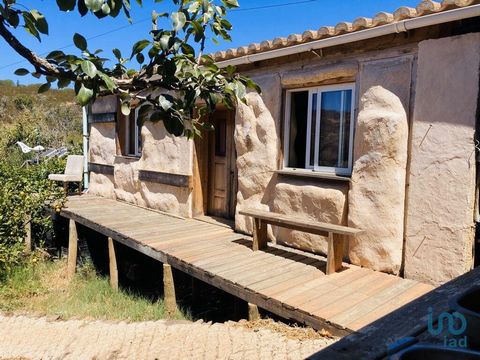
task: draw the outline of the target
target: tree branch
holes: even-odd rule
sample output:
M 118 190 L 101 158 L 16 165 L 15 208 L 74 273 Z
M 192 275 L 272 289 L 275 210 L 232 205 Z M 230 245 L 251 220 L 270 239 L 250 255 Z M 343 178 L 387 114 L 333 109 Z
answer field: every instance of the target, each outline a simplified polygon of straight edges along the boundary
M 20 55 L 25 58 L 28 62 L 34 66 L 36 70 L 44 75 L 52 76 L 57 78 L 61 78 L 68 79 L 74 81 L 77 79 L 76 75 L 72 72 L 67 72 L 60 69 L 43 58 L 37 55 L 29 49 L 24 46 L 6 27 L 4 21 L 3 17 L 0 16 L 0 36 Z

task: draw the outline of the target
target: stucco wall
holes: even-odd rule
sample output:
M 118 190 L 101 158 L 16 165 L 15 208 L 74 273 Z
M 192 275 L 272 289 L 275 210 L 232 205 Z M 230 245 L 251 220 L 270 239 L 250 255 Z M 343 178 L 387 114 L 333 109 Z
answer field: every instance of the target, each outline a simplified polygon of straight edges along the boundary
M 475 157 L 474 136 L 478 95 L 480 56 L 480 33 L 433 40 L 428 40 L 419 44 L 418 64 L 415 103 L 412 133 L 412 149 L 409 182 L 407 219 L 405 249 L 405 276 L 411 278 L 436 284 L 440 284 L 467 271 L 472 265 L 472 244 L 474 237 L 473 225 L 475 186 Z
M 183 187 L 178 187 L 165 184 L 139 180 L 139 170 L 146 170 L 184 175 L 191 175 L 193 142 L 183 138 L 177 138 L 167 134 L 162 122 L 146 122 L 141 131 L 142 143 L 142 155 L 139 159 L 128 157 L 116 157 L 114 166 L 115 190 L 116 198 L 139 205 L 187 217 L 191 217 L 191 189 Z

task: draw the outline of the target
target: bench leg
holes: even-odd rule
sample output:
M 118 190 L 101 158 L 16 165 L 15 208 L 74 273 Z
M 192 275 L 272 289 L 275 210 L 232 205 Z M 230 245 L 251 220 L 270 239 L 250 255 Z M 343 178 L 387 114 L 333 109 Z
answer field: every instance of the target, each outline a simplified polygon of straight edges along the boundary
M 266 248 L 267 246 L 267 223 L 263 222 L 259 219 L 255 218 L 254 220 L 253 239 L 253 250 L 255 251 Z
M 327 261 L 326 274 L 328 275 L 334 273 L 338 271 L 342 268 L 342 262 L 344 250 L 344 239 L 337 235 L 336 234 L 334 238 L 334 233 L 328 233 L 328 246 Z

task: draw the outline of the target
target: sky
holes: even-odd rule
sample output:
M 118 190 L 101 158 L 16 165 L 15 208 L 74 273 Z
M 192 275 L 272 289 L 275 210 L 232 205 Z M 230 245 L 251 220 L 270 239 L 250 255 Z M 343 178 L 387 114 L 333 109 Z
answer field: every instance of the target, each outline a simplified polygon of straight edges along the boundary
M 341 21 L 352 21 L 359 16 L 372 17 L 380 11 L 392 12 L 401 6 L 415 7 L 420 0 L 252 0 L 239 0 L 240 8 L 230 12 L 227 18 L 233 25 L 232 42 L 221 41 L 218 45 L 209 40 L 206 47 L 207 53 L 245 45 L 295 33 L 301 34 L 306 30 L 315 30 L 322 26 L 334 26 Z M 67 53 L 81 54 L 73 45 L 72 37 L 76 31 L 87 38 L 89 49 L 104 49 L 103 57 L 112 58 L 111 48 L 119 48 L 125 58 L 131 51 L 131 46 L 140 39 L 149 38 L 151 12 L 155 9 L 158 13 L 172 10 L 171 0 L 166 0 L 157 4 L 152 0 L 144 0 L 143 9 L 133 3 L 132 17 L 134 21 L 131 25 L 121 13 L 115 20 L 109 17 L 99 20 L 90 14 L 82 18 L 77 12 L 64 13 L 59 11 L 54 0 L 24 0 L 20 3 L 30 9 L 36 8 L 45 15 L 49 24 L 49 36 L 42 36 L 42 43 L 21 29 L 14 30 L 14 34 L 28 47 L 37 53 L 44 55 L 59 48 Z M 13 74 L 16 69 L 22 67 L 31 68 L 27 62 L 13 51 L 4 40 L 0 37 L 0 79 L 10 79 L 25 84 L 42 81 L 29 76 L 18 77 Z

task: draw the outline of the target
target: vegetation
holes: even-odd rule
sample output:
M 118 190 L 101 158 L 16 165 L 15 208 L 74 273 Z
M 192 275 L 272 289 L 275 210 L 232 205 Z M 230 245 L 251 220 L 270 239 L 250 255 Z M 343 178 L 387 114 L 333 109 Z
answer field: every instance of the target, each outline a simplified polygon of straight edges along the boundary
M 0 285 L 0 310 L 18 313 L 26 312 L 40 315 L 57 316 L 62 319 L 79 318 L 137 321 L 159 320 L 165 318 L 164 305 L 162 299 L 154 302 L 123 290 L 116 292 L 111 289 L 108 279 L 98 276 L 92 266 L 88 264 L 81 266 L 72 283 L 66 280 L 66 263 L 62 261 L 49 262 L 39 261 L 26 266 L 14 268 L 7 281 Z M 179 319 L 189 319 L 189 315 L 179 311 L 174 318 Z
M 52 224 L 50 218 L 50 211 L 53 207 L 58 210 L 64 201 L 63 189 L 47 180 L 48 174 L 63 172 L 65 164 L 64 159 L 51 159 L 36 165 L 22 166 L 25 160 L 30 159 L 35 155 L 22 153 L 15 142 L 21 141 L 31 146 L 41 145 L 46 148 L 67 145 L 71 153 L 79 152 L 81 144 L 81 110 L 73 101 L 73 91 L 57 91 L 38 96 L 36 92 L 39 86 L 17 86 L 7 81 L 1 81 L 0 87 L 0 113 L 0 131 L 3 135 L 0 139 L 0 211 L 0 280 L 4 279 L 15 266 L 35 260 L 35 255 L 31 256 L 24 252 L 25 224 L 30 221 L 35 245 L 39 248 L 52 237 Z
M 0 36 L 19 54 L 29 61 L 34 69 L 17 68 L 16 75 L 31 74 L 36 77 L 44 77 L 47 81 L 37 89 L 40 93 L 49 90 L 55 82 L 60 89 L 73 84 L 78 102 L 82 105 L 90 103 L 99 95 L 109 93 L 118 94 L 122 101 L 122 112 L 128 116 L 133 99 L 142 105 L 138 120 L 163 121 L 166 129 L 172 134 L 190 137 L 200 133 L 200 127 L 211 127 L 203 122 L 202 116 L 215 110 L 216 104 L 220 102 L 230 108 L 239 100 L 245 101 L 246 89 L 251 88 L 260 91 L 257 85 L 251 80 L 238 74 L 232 66 L 219 68 L 210 56 L 204 54 L 206 39 L 216 42 L 220 39 L 230 40 L 229 30 L 233 27 L 226 18 L 227 11 L 238 6 L 237 0 L 171 0 L 177 9 L 172 12 L 152 11 L 152 30 L 147 38 L 139 40 L 133 44 L 131 54 L 124 55 L 117 49 L 112 50 L 114 59 L 106 58 L 102 51 L 89 48 L 87 41 L 81 34 L 74 33 L 73 40 L 81 55 L 67 54 L 60 50 L 53 50 L 43 59 L 25 47 L 11 32 L 22 28 L 39 40 L 49 33 L 49 25 L 44 15 L 38 9 L 27 9 L 15 0 L 1 0 L 0 5 Z M 56 0 L 60 12 L 77 11 L 83 16 L 91 14 L 99 19 L 118 16 L 122 12 L 130 21 L 133 8 L 130 0 Z M 136 69 L 129 68 L 134 58 L 138 64 Z M 155 8 L 162 10 L 159 0 L 154 0 Z M 144 0 L 136 0 L 137 5 L 142 6 Z M 145 95 L 146 87 L 153 91 Z M 200 101 L 204 104 L 195 112 Z

